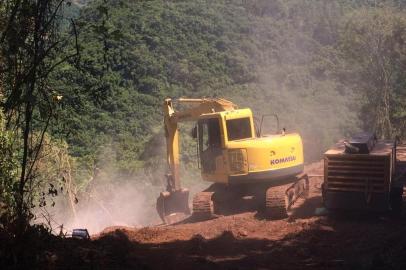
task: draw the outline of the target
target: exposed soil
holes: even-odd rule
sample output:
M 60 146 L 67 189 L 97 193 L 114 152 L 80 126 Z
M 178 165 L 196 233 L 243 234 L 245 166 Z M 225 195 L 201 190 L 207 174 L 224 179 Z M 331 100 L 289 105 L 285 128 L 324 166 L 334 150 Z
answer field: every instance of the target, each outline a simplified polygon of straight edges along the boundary
M 316 177 L 311 177 L 310 194 L 308 200 L 300 200 L 295 206 L 289 218 L 276 221 L 270 221 L 263 218 L 256 212 L 246 212 L 202 222 L 185 222 L 177 225 L 149 227 L 138 229 L 123 227 L 111 227 L 94 237 L 92 244 L 96 246 L 109 245 L 115 241 L 121 249 L 125 247 L 120 256 L 120 268 L 140 267 L 147 269 L 406 269 L 406 221 L 405 217 L 395 218 L 388 214 L 384 215 L 355 213 L 337 214 L 330 214 L 326 216 L 315 216 L 315 210 L 322 207 L 320 186 L 322 181 L 322 162 L 306 166 L 307 173 Z M 106 265 L 115 265 L 110 257 Z
M 311 177 L 309 198 L 296 203 L 289 218 L 276 221 L 265 220 L 259 212 L 249 211 L 201 222 L 193 222 L 188 220 L 176 225 L 147 227 L 138 229 L 127 227 L 109 227 L 89 241 L 73 239 L 57 239 L 48 243 L 45 252 L 42 256 L 44 269 L 230 269 L 406 269 L 406 215 L 395 217 L 389 214 L 337 213 L 321 216 L 315 214 L 317 208 L 322 208 L 321 187 L 323 169 L 321 161 L 306 167 L 306 171 Z M 406 155 L 399 153 L 399 157 L 406 161 Z

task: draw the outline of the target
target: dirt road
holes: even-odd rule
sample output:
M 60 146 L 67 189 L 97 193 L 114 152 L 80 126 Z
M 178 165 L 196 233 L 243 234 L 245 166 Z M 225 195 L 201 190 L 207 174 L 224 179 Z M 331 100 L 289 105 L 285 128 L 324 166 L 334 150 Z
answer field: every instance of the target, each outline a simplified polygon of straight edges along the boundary
M 94 254 L 87 260 L 102 268 L 116 267 L 120 269 L 219 269 L 406 269 L 406 222 L 404 217 L 394 218 L 389 215 L 366 215 L 356 214 L 315 216 L 316 208 L 322 207 L 320 186 L 322 177 L 311 177 L 310 196 L 306 201 L 301 200 L 295 206 L 289 218 L 277 221 L 268 221 L 255 212 L 246 212 L 230 216 L 225 216 L 203 222 L 187 223 L 169 226 L 148 227 L 139 229 L 120 227 L 110 227 L 94 238 L 85 251 Z M 305 167 L 309 175 L 322 175 L 322 162 Z
M 187 221 L 180 224 L 168 226 L 155 226 L 138 229 L 126 227 L 109 227 L 98 235 L 93 236 L 91 241 L 68 239 L 56 241 L 47 261 L 51 261 L 49 268 L 78 269 L 189 269 L 406 269 L 406 215 L 395 217 L 388 214 L 383 215 L 354 213 L 340 214 L 316 215 L 316 209 L 322 208 L 321 187 L 323 169 L 321 162 L 306 166 L 306 173 L 317 177 L 311 177 L 309 199 L 297 201 L 288 219 L 274 221 L 267 220 L 255 211 L 248 211 L 201 222 L 193 222 Z M 406 148 L 398 152 L 398 158 L 406 162 Z

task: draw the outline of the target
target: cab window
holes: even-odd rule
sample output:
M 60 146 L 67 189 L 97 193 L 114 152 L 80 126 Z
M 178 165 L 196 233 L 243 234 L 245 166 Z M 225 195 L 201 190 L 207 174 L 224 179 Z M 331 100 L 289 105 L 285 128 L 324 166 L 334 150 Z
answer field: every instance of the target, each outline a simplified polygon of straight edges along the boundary
M 208 119 L 199 120 L 198 125 L 198 131 L 200 163 L 202 167 L 203 173 L 212 173 L 216 171 L 216 158 L 222 154 L 221 143 L 221 138 L 220 123 L 218 118 L 214 118 Z
M 250 138 L 252 137 L 251 126 L 250 118 L 248 116 L 247 118 L 243 118 L 226 120 L 228 139 L 228 141 L 238 140 L 243 139 Z
M 207 119 L 199 121 L 200 141 L 200 148 L 203 152 L 204 151 L 210 148 L 221 148 L 221 137 L 220 126 L 218 118 L 214 118 L 212 119 Z

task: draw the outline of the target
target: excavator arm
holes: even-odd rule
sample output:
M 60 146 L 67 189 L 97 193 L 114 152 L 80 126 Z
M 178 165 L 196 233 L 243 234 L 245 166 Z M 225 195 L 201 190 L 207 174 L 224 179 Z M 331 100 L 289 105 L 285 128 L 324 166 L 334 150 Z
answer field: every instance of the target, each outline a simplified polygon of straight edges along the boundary
M 189 191 L 185 188 L 181 188 L 179 160 L 179 136 L 178 123 L 186 121 L 197 121 L 201 115 L 205 114 L 230 110 L 234 110 L 238 107 L 228 100 L 215 98 L 191 99 L 182 98 L 177 100 L 177 103 L 187 105 L 187 109 L 180 111 L 175 111 L 172 100 L 168 98 L 163 102 L 164 125 L 166 141 L 168 173 L 165 175 L 167 184 L 166 191 L 162 192 L 157 200 L 157 211 L 162 220 L 166 223 L 171 223 L 171 220 L 177 220 L 177 218 L 168 218 L 174 216 L 180 213 L 187 214 L 191 214 L 188 203 Z

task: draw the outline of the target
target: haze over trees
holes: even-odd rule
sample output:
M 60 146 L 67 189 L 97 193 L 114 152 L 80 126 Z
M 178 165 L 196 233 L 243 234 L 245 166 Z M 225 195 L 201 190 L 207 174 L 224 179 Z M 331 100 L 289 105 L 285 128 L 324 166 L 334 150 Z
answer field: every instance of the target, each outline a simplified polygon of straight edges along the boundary
M 153 201 L 161 187 L 165 165 L 162 142 L 163 135 L 160 105 L 165 97 L 226 97 L 242 107 L 250 107 L 259 118 L 261 114 L 277 113 L 283 126 L 289 131 L 296 131 L 303 135 L 306 161 L 320 160 L 321 153 L 333 142 L 356 131 L 365 130 L 375 131 L 379 137 L 405 139 L 406 115 L 406 17 L 404 1 L 370 1 L 366 0 L 314 1 L 289 0 L 143 1 L 108 0 L 79 1 L 45 0 L 3 0 L 0 4 L 0 197 L 2 222 L 13 223 L 18 216 L 30 221 L 33 208 L 53 204 L 54 195 L 59 192 L 59 203 L 75 216 L 75 203 L 80 196 L 85 201 L 98 181 L 107 185 L 109 190 L 129 181 Z M 197 178 L 194 142 L 184 135 L 182 158 L 187 184 L 194 185 Z M 106 199 L 112 194 L 104 191 L 101 199 Z
M 192 1 L 141 1 L 128 3 L 119 1 L 95 1 L 83 9 L 77 21 L 81 51 L 80 71 L 71 65 L 65 65 L 57 75 L 58 87 L 72 93 L 63 100 L 68 106 L 60 120 L 59 130 L 67 130 L 72 155 L 97 163 L 101 147 L 107 145 L 120 155 L 110 160 L 121 173 L 131 174 L 143 167 L 150 156 L 150 142 L 161 135 L 160 104 L 164 97 L 192 96 L 225 96 L 241 106 L 249 106 L 259 115 L 266 113 L 278 113 L 282 124 L 289 130 L 299 131 L 304 136 L 307 159 L 318 159 L 323 150 L 336 140 L 357 130 L 371 130 L 384 137 L 404 136 L 402 126 L 404 122 L 401 101 L 404 97 L 404 21 L 403 2 L 343 1 L 339 2 L 323 1 L 312 3 L 304 1 Z M 193 160 L 194 151 L 184 151 L 184 160 Z M 57 130 L 56 135 L 66 135 Z

